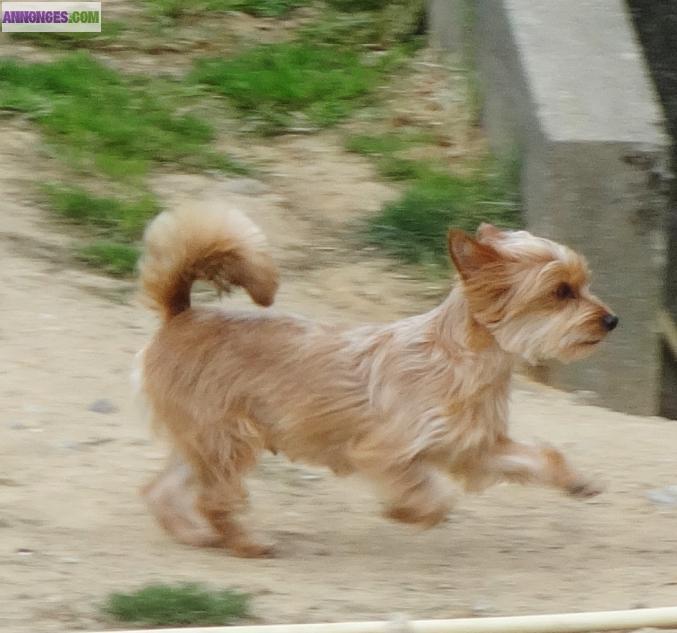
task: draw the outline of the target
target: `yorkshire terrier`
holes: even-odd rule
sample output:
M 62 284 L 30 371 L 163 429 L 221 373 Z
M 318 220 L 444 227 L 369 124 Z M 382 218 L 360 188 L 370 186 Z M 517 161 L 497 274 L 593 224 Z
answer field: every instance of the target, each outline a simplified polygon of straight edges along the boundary
M 138 354 L 136 379 L 155 426 L 168 436 L 174 449 L 165 470 L 143 490 L 146 499 L 157 520 L 179 541 L 194 545 L 224 547 L 239 556 L 268 556 L 272 549 L 255 541 L 237 518 L 248 501 L 244 479 L 265 450 L 313 465 L 325 466 L 338 475 L 358 474 L 377 485 L 385 501 L 385 515 L 398 521 L 429 527 L 444 521 L 451 507 L 454 478 L 468 490 L 477 491 L 502 481 L 543 484 L 581 498 L 599 493 L 597 487 L 573 469 L 558 449 L 515 442 L 508 436 L 508 403 L 511 375 L 517 359 L 570 361 L 588 356 L 617 324 L 619 319 L 589 289 L 589 272 L 584 258 L 564 246 L 524 231 L 507 231 L 483 223 L 474 237 L 458 229 L 448 232 L 448 248 L 460 279 L 442 304 L 429 312 L 385 325 L 342 326 L 325 324 L 269 311 L 233 311 L 191 306 L 191 285 L 205 279 L 221 290 L 241 285 L 258 305 L 271 306 L 278 287 L 278 273 L 259 228 L 237 210 L 183 210 L 161 213 L 147 228 L 140 274 L 142 293 L 163 321 L 153 340 Z

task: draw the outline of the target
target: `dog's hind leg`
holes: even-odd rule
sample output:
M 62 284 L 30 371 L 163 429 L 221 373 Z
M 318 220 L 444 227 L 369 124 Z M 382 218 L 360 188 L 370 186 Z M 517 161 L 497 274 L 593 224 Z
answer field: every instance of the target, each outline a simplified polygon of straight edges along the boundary
M 248 471 L 255 465 L 264 444 L 253 423 L 246 419 L 239 419 L 224 425 L 210 428 L 222 428 L 221 432 L 191 443 L 188 455 L 194 467 L 199 486 L 197 497 L 197 509 L 202 514 L 219 536 L 220 544 L 238 556 L 249 557 L 266 557 L 272 555 L 272 547 L 254 541 L 240 523 L 236 517 L 247 508 L 248 494 L 244 484 L 244 478 Z
M 149 508 L 159 524 L 181 543 L 196 546 L 219 546 L 222 538 L 197 508 L 198 490 L 196 479 L 190 465 L 175 453 L 170 458 L 164 470 L 148 484 L 142 488 L 141 492 Z

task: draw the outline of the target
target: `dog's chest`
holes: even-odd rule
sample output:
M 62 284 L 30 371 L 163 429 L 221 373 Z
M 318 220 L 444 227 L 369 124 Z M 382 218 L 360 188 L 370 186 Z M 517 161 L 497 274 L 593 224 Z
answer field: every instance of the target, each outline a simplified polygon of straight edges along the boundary
M 510 377 L 510 370 L 505 370 L 497 373 L 479 372 L 475 375 L 467 375 L 456 382 L 455 387 L 444 394 L 442 406 L 447 423 L 449 441 L 455 451 L 479 448 L 483 449 L 492 444 L 499 438 L 507 434 L 507 429 Z

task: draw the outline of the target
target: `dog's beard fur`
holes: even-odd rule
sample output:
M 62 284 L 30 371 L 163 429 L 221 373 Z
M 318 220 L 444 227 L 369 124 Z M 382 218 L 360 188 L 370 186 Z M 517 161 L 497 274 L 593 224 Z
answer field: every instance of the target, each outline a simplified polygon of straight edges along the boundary
M 603 320 L 610 312 L 588 289 L 588 272 L 584 260 L 567 248 L 523 231 L 509 233 L 484 224 L 474 238 L 460 231 L 450 231 L 449 249 L 461 279 L 442 305 L 427 313 L 382 326 L 340 327 L 267 312 L 238 312 L 190 307 L 190 288 L 195 279 L 208 279 L 221 289 L 240 284 L 261 305 L 271 305 L 278 285 L 276 269 L 266 251 L 265 240 L 255 225 L 237 211 L 180 210 L 159 215 L 146 232 L 146 251 L 141 268 L 141 284 L 147 300 L 165 318 L 161 329 L 139 357 L 139 384 L 156 426 L 167 434 L 175 450 L 166 470 L 146 488 L 146 499 L 159 520 L 178 540 L 198 545 L 222 545 L 246 557 L 268 554 L 268 548 L 253 541 L 235 517 L 247 504 L 243 479 L 265 449 L 286 454 L 291 459 L 328 467 L 339 476 L 358 472 L 376 485 L 385 499 L 388 517 L 429 527 L 445 519 L 452 501 L 451 477 L 460 480 L 468 490 L 479 490 L 498 481 L 538 482 L 581 495 L 596 493 L 553 448 L 519 445 L 507 437 L 509 383 L 515 356 L 534 361 L 551 357 L 568 361 L 588 354 L 607 333 Z

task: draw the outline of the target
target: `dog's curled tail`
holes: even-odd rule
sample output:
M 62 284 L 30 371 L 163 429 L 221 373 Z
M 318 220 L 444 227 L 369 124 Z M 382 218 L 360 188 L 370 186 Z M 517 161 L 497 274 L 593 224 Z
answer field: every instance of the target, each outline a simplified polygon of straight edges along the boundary
M 186 208 L 160 213 L 147 227 L 144 237 L 144 253 L 140 262 L 140 285 L 145 301 L 168 320 L 189 308 L 191 304 L 190 294 L 192 285 L 196 280 L 210 281 L 219 291 L 228 291 L 231 284 L 243 287 L 257 304 L 267 306 L 272 305 L 278 286 L 278 271 L 266 249 L 265 236 L 254 223 L 237 210 L 208 208 L 196 210 Z

